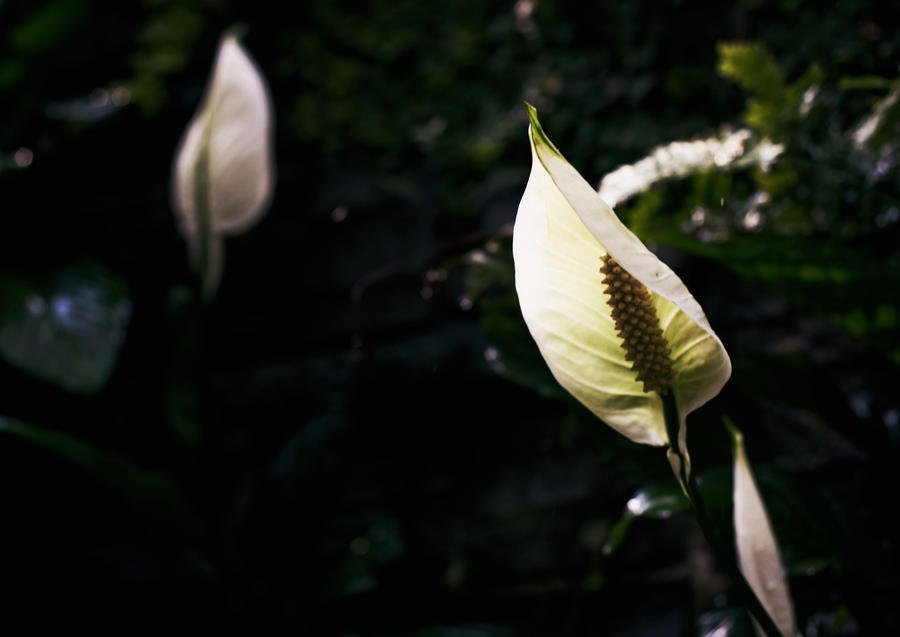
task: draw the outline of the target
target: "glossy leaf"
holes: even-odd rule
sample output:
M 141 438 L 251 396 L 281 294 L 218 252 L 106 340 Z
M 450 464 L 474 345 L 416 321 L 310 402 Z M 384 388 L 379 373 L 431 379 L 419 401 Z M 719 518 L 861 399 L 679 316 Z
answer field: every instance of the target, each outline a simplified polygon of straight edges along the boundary
M 699 637 L 751 637 L 753 633 L 746 611 L 741 606 L 727 606 L 705 612 L 697 617 L 697 633 Z
M 884 292 L 900 289 L 900 266 L 831 240 L 796 237 L 754 236 L 736 237 L 720 243 L 705 243 L 684 234 L 671 232 L 653 232 L 653 239 L 687 253 L 714 260 L 749 280 L 762 283 L 783 295 L 792 302 L 824 314 L 856 335 L 865 337 L 900 361 L 900 332 L 897 328 L 900 323 L 900 299 L 898 295 Z
M 0 432 L 15 436 L 49 452 L 90 474 L 110 488 L 126 497 L 142 513 L 155 524 L 162 522 L 170 524 L 178 533 L 193 532 L 195 521 L 177 486 L 169 479 L 156 473 L 139 468 L 126 458 L 113 452 L 101 449 L 68 434 L 43 428 L 6 417 L 0 416 Z
M 654 519 L 664 519 L 668 518 L 676 513 L 688 510 L 690 505 L 682 490 L 672 485 L 656 485 L 641 487 L 627 502 L 623 516 L 613 525 L 603 549 L 604 554 L 610 554 L 616 551 L 621 544 L 631 524 L 636 518 L 643 517 Z

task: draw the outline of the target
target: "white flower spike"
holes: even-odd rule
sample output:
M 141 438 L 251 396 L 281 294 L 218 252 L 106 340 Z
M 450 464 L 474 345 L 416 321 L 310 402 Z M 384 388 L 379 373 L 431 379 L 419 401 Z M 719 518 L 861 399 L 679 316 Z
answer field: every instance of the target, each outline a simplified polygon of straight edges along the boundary
M 679 278 L 626 228 L 599 195 L 563 157 L 543 131 L 534 108 L 527 104 L 530 119 L 529 136 L 532 153 L 532 170 L 520 204 L 514 228 L 513 249 L 519 303 L 528 328 L 557 381 L 602 420 L 637 443 L 669 445 L 662 396 L 670 391 L 674 397 L 680 426 L 679 445 L 685 459 L 684 417 L 716 395 L 730 376 L 731 366 L 727 353 L 710 326 L 702 310 Z
M 222 236 L 243 233 L 263 216 L 271 198 L 274 184 L 273 138 L 273 121 L 271 101 L 263 76 L 241 45 L 233 32 L 228 32 L 221 40 L 211 79 L 200 109 L 188 125 L 175 156 L 172 180 L 172 197 L 180 230 L 188 243 L 193 263 L 203 278 L 205 295 L 210 296 L 214 293 L 221 275 L 223 256 Z

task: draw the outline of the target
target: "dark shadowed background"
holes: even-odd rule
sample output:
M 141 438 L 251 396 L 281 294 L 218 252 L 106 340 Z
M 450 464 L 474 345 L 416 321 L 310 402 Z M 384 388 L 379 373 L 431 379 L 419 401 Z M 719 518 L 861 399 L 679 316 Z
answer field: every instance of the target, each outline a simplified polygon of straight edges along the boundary
M 725 530 L 730 523 L 730 447 L 721 419 L 726 414 L 741 428 L 787 562 L 800 628 L 807 637 L 898 634 L 896 490 L 900 476 L 900 97 L 900 14 L 889 2 L 849 0 L 832 7 L 806 0 L 720 2 L 440 1 L 303 2 L 0 0 L 0 587 L 0 621 L 109 628 L 284 629 L 301 635 L 426 637 L 752 635 L 751 626 L 677 491 L 663 450 L 631 444 L 570 399 L 550 377 L 518 313 L 513 284 L 510 232 L 530 166 L 524 99 L 536 105 L 549 136 L 590 182 L 670 142 L 719 136 L 742 127 L 784 149 L 774 164 L 715 167 L 657 185 L 617 206 L 617 211 L 678 273 L 699 300 L 732 357 L 735 373 L 721 395 L 690 418 L 690 440 L 702 486 Z M 216 300 L 203 308 L 171 210 L 168 179 L 177 142 L 201 99 L 221 33 L 238 22 L 246 28 L 243 42 L 269 82 L 275 106 L 277 183 L 271 210 L 252 231 L 227 240 L 224 278 Z

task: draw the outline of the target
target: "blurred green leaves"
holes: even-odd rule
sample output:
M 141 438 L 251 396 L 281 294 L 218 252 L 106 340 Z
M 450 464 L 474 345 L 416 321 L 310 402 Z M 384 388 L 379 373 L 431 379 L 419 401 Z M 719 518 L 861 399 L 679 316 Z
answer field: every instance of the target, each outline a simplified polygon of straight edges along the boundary
M 553 377 L 538 350 L 533 346 L 527 326 L 522 318 L 514 288 L 514 274 L 511 249 L 508 237 L 491 239 L 483 246 L 471 250 L 460 259 L 449 262 L 445 268 L 461 265 L 467 267 L 465 297 L 469 303 L 476 304 L 481 313 L 480 325 L 488 344 L 484 353 L 485 361 L 495 373 L 530 389 L 543 396 L 567 400 L 568 395 Z M 508 229 L 504 229 L 502 234 L 507 234 Z
M 783 70 L 770 52 L 762 44 L 758 43 L 720 43 L 718 47 L 719 57 L 719 72 L 738 83 L 743 89 L 771 102 L 782 101 L 786 83 Z
M 732 80 L 752 96 L 747 102 L 744 118 L 745 122 L 764 136 L 780 139 L 805 115 L 804 110 L 809 108 L 818 86 L 824 79 L 824 73 L 818 65 L 812 64 L 800 79 L 788 84 L 783 70 L 774 57 L 760 42 L 745 43 L 721 43 L 718 48 L 719 54 L 719 73 Z
M 9 46 L 16 55 L 13 59 L 0 59 L 0 90 L 9 90 L 28 74 L 28 58 L 47 53 L 79 27 L 86 14 L 85 0 L 56 0 L 46 3 L 32 14 L 29 19 L 12 30 L 9 39 Z
M 18 437 L 70 463 L 98 480 L 106 487 L 125 497 L 135 510 L 146 522 L 167 527 L 179 533 L 196 533 L 195 522 L 178 487 L 169 477 L 137 467 L 128 459 L 116 453 L 98 448 L 92 444 L 66 433 L 49 430 L 0 415 L 0 432 Z
M 831 240 L 789 236 L 739 236 L 720 243 L 703 242 L 691 236 L 675 232 L 650 233 L 651 239 L 691 254 L 714 260 L 748 280 L 760 283 L 778 292 L 797 305 L 830 318 L 857 336 L 879 345 L 883 352 L 900 364 L 900 294 L 900 267 L 893 263 L 887 263 L 867 253 Z
M 625 511 L 621 518 L 611 527 L 607 540 L 603 548 L 603 554 L 611 554 L 617 550 L 625 538 L 628 530 L 635 520 L 642 517 L 650 519 L 666 519 L 677 513 L 690 510 L 690 504 L 679 486 L 673 483 L 667 484 L 652 484 L 638 489 L 631 497 L 626 504 Z
M 90 393 L 101 389 L 113 370 L 131 316 L 132 304 L 124 283 L 100 265 L 82 264 L 69 267 L 49 277 L 33 278 L 10 275 L 0 276 L 0 295 L 5 301 L 0 317 L 0 354 L 10 363 L 43 380 L 57 384 L 69 391 Z
M 128 83 L 134 102 L 149 113 L 156 113 L 164 106 L 167 97 L 166 80 L 173 74 L 182 70 L 188 61 L 191 51 L 202 31 L 204 16 L 196 7 L 183 3 L 161 1 L 152 3 L 154 12 L 138 35 L 140 49 L 133 59 L 133 75 Z
M 900 218 L 900 190 L 895 178 L 900 159 L 895 142 L 900 131 L 900 107 L 896 88 L 877 100 L 860 100 L 857 91 L 883 91 L 894 87 L 896 81 L 844 78 L 834 87 L 814 63 L 792 83 L 778 62 L 762 43 L 720 43 L 719 72 L 749 93 L 744 119 L 754 132 L 735 160 L 670 170 L 667 166 L 693 146 L 681 141 L 655 150 L 648 158 L 610 173 L 601 184 L 601 193 L 609 191 L 613 199 L 623 199 L 650 186 L 655 187 L 621 209 L 624 217 L 657 243 L 717 261 L 749 281 L 760 282 L 806 310 L 827 316 L 854 334 L 878 346 L 896 362 L 900 361 L 900 293 L 900 260 L 891 246 Z M 684 179 L 684 185 L 662 183 L 672 177 Z M 642 188 L 629 188 L 630 181 L 640 181 Z

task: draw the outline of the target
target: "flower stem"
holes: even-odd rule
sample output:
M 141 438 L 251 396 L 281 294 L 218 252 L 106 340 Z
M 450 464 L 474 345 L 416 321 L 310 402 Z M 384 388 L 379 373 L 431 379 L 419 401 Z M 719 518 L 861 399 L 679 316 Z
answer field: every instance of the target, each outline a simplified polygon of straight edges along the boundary
M 724 565 L 736 585 L 745 607 L 756 621 L 758 628 L 768 637 L 784 637 L 741 572 L 732 549 L 733 543 L 727 540 L 710 515 L 694 475 L 689 469 L 689 461 L 682 452 L 677 441 L 680 425 L 674 396 L 670 393 L 662 396 L 667 431 L 670 442 L 670 451 L 680 459 L 681 474 L 676 476 L 693 508 L 697 520 L 703 533 L 714 552 L 720 564 Z

